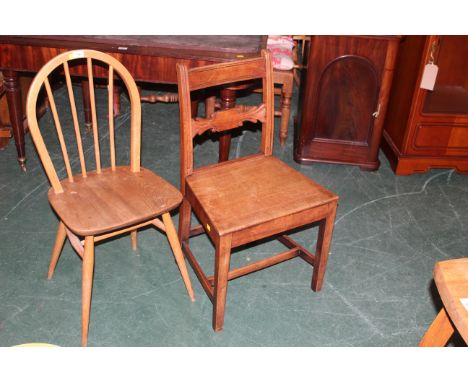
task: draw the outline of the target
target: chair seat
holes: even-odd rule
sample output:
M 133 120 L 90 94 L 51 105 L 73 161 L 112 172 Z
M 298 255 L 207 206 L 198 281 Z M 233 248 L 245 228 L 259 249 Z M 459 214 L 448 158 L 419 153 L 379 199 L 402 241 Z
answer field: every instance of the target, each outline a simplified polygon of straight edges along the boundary
M 181 193 L 166 181 L 149 170 L 142 168 L 140 172 L 131 172 L 129 167 L 117 167 L 114 172 L 110 168 L 103 170 L 100 174 L 88 173 L 86 179 L 80 175 L 75 177 L 72 183 L 68 179 L 60 181 L 65 192 L 56 194 L 51 188 L 48 194 L 49 200 L 53 208 L 68 228 L 76 234 L 84 236 L 103 233 L 130 226 L 150 219 L 168 211 L 178 206 L 182 199 Z
M 225 162 L 204 168 L 187 177 L 187 185 L 193 193 L 216 230 L 221 236 L 302 211 L 325 204 L 338 199 L 336 195 L 321 186 L 275 157 L 262 155 L 247 157 L 233 161 Z

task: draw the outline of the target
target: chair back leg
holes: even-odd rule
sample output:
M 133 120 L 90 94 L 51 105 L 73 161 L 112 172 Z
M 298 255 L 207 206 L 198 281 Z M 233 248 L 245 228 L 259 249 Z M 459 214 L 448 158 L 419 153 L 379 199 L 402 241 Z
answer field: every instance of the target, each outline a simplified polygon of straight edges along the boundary
M 192 301 L 195 301 L 195 297 L 184 258 L 176 230 L 169 212 L 162 215 L 163 222 L 165 226 L 166 232 L 167 237 L 175 257 L 178 266 L 188 293 Z

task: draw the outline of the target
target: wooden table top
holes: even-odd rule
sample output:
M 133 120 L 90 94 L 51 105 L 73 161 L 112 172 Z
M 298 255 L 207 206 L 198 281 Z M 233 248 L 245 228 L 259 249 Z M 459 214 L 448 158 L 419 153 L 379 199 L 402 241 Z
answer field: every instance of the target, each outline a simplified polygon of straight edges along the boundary
M 266 36 L 252 35 L 163 35 L 85 35 L 81 36 L 63 35 L 45 36 L 35 35 L 33 36 L 0 36 L 0 44 L 8 44 L 76 49 L 86 48 L 109 52 L 116 52 L 140 55 L 206 59 L 212 61 L 227 61 L 239 58 L 259 56 L 261 49 L 266 48 Z

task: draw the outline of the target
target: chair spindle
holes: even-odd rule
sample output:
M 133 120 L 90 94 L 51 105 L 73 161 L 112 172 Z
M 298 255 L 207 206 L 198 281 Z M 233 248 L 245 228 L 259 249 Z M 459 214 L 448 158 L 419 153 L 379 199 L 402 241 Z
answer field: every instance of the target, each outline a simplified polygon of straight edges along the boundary
M 78 152 L 82 175 L 83 177 L 87 177 L 86 168 L 81 136 L 78 119 L 75 99 L 74 96 L 71 78 L 70 76 L 69 67 L 67 61 L 63 64 L 64 66 L 64 70 L 66 81 L 69 98 L 73 121 L 77 145 Z
M 100 155 L 99 142 L 97 122 L 96 108 L 94 87 L 94 83 L 92 69 L 92 59 L 87 57 L 88 74 L 89 88 L 90 94 L 90 98 L 92 117 L 92 126 L 93 132 L 95 153 L 96 163 L 96 173 L 101 173 L 101 166 Z
M 61 149 L 68 177 L 71 183 L 73 180 L 73 175 L 71 169 L 70 163 L 66 146 L 64 139 L 62 130 L 60 122 L 57 111 L 55 102 L 50 84 L 47 77 L 44 82 L 47 94 L 49 100 L 54 121 Z
M 113 67 L 109 65 L 109 72 L 108 95 L 108 110 L 109 129 L 110 149 L 111 165 L 112 171 L 115 171 L 116 162 L 115 155 L 115 150 L 114 127 L 114 123 L 113 102 L 113 98 L 114 96 L 113 92 L 114 88 L 113 77 Z

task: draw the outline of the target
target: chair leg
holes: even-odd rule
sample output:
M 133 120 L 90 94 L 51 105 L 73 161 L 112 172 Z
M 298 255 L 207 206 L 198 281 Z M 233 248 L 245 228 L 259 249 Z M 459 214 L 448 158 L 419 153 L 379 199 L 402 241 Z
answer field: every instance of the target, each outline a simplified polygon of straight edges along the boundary
M 223 328 L 228 279 L 228 275 L 230 263 L 231 245 L 231 236 L 220 237 L 219 243 L 216 247 L 214 277 L 214 288 L 213 309 L 212 326 L 215 331 L 221 331 Z
M 163 213 L 162 217 L 166 230 L 167 237 L 171 246 L 173 253 L 182 276 L 185 285 L 189 295 L 192 301 L 195 301 L 195 298 L 188 272 L 185 261 L 175 227 L 169 212 L 168 212 L 164 214 Z
M 291 103 L 293 87 L 293 75 L 291 75 L 285 83 L 283 83 L 281 94 L 281 114 L 280 137 L 280 143 L 282 147 L 285 144 L 288 134 L 289 121 L 290 117 L 291 107 Z
M 424 335 L 420 342 L 418 346 L 421 347 L 441 347 L 445 346 L 454 332 L 453 326 L 449 319 L 447 314 L 445 308 L 442 308 Z
M 131 242 L 132 250 L 136 251 L 137 249 L 137 230 L 133 230 L 132 232 L 131 230 Z
M 188 244 L 190 236 L 191 216 L 191 207 L 189 202 L 184 198 L 179 210 L 179 230 L 178 234 L 180 243 L 184 243 L 184 242 Z
M 82 271 L 82 329 L 81 346 L 87 346 L 91 299 L 92 291 L 93 280 L 94 262 L 94 236 L 86 236 L 85 239 L 83 260 Z
M 320 223 L 317 242 L 315 254 L 316 258 L 313 271 L 312 282 L 312 289 L 317 292 L 321 290 L 323 283 L 329 252 L 330 245 L 335 221 L 336 211 L 336 203 L 330 214 L 323 220 Z
M 48 271 L 48 279 L 50 280 L 52 277 L 57 263 L 61 253 L 66 236 L 66 231 L 64 223 L 61 220 L 59 223 L 54 246 L 52 253 Z

